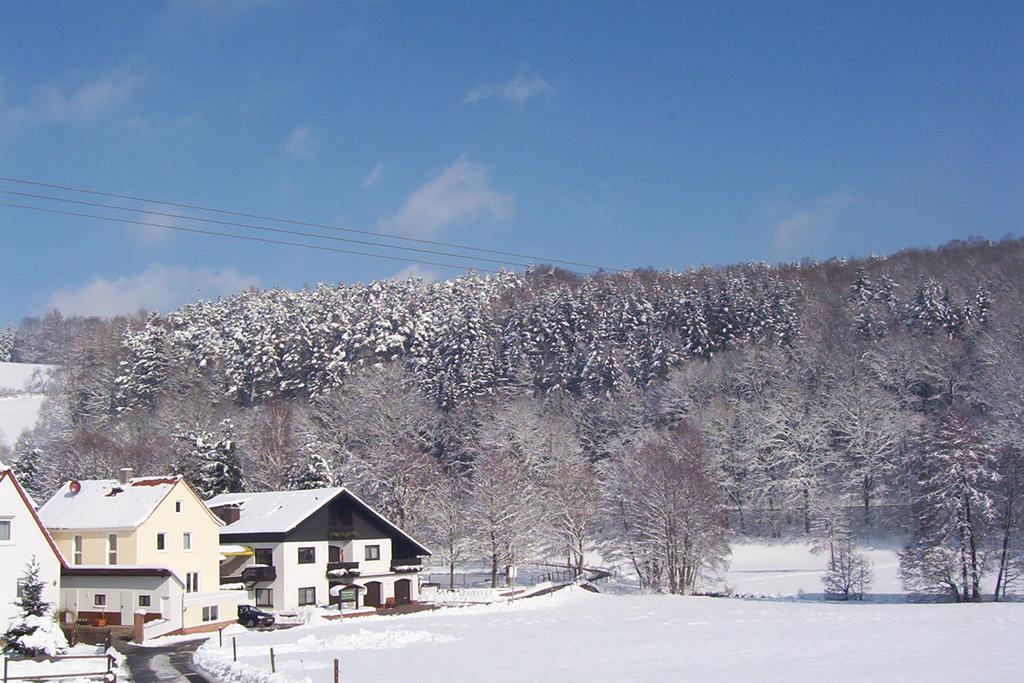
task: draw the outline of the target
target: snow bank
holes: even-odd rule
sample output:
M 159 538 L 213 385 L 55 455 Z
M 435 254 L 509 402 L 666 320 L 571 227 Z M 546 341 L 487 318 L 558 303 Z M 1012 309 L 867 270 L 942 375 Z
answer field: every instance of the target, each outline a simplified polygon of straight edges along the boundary
M 124 656 L 112 648 L 105 651 L 101 646 L 79 644 L 69 649 L 65 654 L 74 656 L 93 655 L 101 655 L 87 659 L 63 659 L 25 660 L 11 659 L 8 665 L 8 673 L 12 676 L 48 676 L 65 675 L 66 678 L 49 679 L 55 681 L 75 681 L 98 680 L 95 676 L 88 679 L 81 677 L 81 674 L 98 674 L 106 671 L 107 665 L 105 657 L 108 654 L 114 658 L 114 669 L 119 680 L 130 680 Z

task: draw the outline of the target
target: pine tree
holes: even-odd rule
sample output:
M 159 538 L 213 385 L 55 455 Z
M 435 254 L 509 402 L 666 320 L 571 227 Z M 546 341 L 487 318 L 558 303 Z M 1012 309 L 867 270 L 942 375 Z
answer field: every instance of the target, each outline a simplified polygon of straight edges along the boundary
M 17 330 L 13 325 L 9 324 L 2 330 L 0 330 L 0 362 L 11 362 L 13 359 L 13 352 L 15 344 Z
M 307 448 L 308 455 L 305 462 L 297 464 L 287 482 L 287 488 L 292 489 L 311 489 L 329 487 L 333 485 L 333 478 L 330 467 L 326 459 L 318 452 Z
M 52 656 L 62 652 L 67 645 L 65 638 L 59 628 L 49 614 L 53 608 L 43 598 L 44 583 L 39 576 L 39 565 L 34 555 L 28 563 L 22 579 L 19 583 L 21 595 L 15 603 L 20 611 L 19 615 L 11 619 L 7 630 L 2 637 L 5 642 L 3 651 L 5 655 L 15 655 L 27 657 Z
M 13 460 L 11 467 L 20 484 L 36 502 L 43 500 L 46 492 L 46 484 L 43 470 L 45 463 L 42 450 L 36 446 L 31 437 L 25 435 L 20 438 L 15 447 Z
M 244 478 L 239 455 L 233 435 L 233 425 L 229 419 L 224 419 L 219 426 L 220 435 L 216 435 L 208 430 L 194 429 L 186 431 L 179 431 L 175 436 L 183 446 L 175 466 L 175 471 L 189 479 L 190 483 L 202 499 L 207 499 L 222 493 L 233 493 L 242 491 L 244 487 Z

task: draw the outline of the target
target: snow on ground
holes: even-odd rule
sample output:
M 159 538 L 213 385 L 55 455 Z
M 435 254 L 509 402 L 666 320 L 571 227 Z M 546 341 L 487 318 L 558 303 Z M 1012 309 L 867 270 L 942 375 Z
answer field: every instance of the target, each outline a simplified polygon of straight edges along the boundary
M 342 681 L 492 681 L 555 680 L 567 683 L 601 681 L 756 680 L 1011 680 L 1017 678 L 1024 659 L 1018 640 L 1024 624 L 1024 603 L 990 603 L 976 605 L 757 600 L 656 595 L 596 595 L 575 588 L 510 604 L 455 608 L 395 617 L 366 617 L 275 632 L 251 632 L 237 636 L 239 663 L 232 663 L 230 641 L 222 649 L 211 639 L 197 653 L 197 661 L 223 682 L 330 680 L 333 657 L 339 657 Z M 269 647 L 274 646 L 278 675 L 269 675 Z M 971 656 L 959 656 L 967 642 Z
M 40 391 L 45 383 L 45 378 L 55 366 L 31 364 L 9 363 L 0 363 L 0 442 L 12 447 L 22 432 L 34 426 L 39 414 L 44 398 Z
M 43 659 L 39 661 L 11 659 L 8 663 L 8 675 L 13 676 L 39 676 L 66 675 L 66 678 L 50 679 L 56 681 L 75 681 L 96 680 L 99 676 L 83 677 L 79 674 L 95 674 L 107 671 L 107 662 L 105 656 L 108 652 L 114 659 L 114 670 L 119 680 L 124 680 L 128 675 L 124 657 L 114 649 L 106 650 L 101 646 L 80 644 L 67 649 L 65 654 L 77 657 L 89 655 L 89 659 Z
M 823 591 L 821 581 L 827 558 L 821 554 L 814 554 L 808 542 L 758 539 L 736 541 L 731 546 L 730 565 L 724 576 L 707 584 L 707 591 L 725 591 L 730 588 L 733 593 L 743 595 L 790 596 L 803 594 L 820 595 Z M 873 599 L 891 599 L 905 594 L 898 577 L 898 553 L 903 544 L 900 538 L 861 543 L 861 549 L 873 564 L 874 579 L 870 591 Z

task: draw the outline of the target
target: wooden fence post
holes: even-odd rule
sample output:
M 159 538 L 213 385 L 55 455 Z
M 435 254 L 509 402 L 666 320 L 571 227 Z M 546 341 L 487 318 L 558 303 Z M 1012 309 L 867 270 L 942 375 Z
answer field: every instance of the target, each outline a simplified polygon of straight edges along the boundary
M 276 673 L 276 668 L 274 652 L 273 647 L 270 647 L 270 659 L 271 669 L 272 673 Z
M 223 648 L 223 628 L 218 628 L 219 646 L 219 647 Z
M 339 670 L 339 659 L 334 657 L 333 662 L 333 679 L 334 683 L 340 683 Z
M 8 663 L 9 659 L 5 654 L 4 659 L 3 682 L 3 683 L 7 683 L 8 675 Z
M 232 636 L 233 661 L 237 662 L 237 646 L 236 637 Z

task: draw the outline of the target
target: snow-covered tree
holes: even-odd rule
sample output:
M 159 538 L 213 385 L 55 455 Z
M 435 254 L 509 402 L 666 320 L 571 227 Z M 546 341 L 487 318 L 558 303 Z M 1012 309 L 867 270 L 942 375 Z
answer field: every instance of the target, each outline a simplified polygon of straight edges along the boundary
M 19 582 L 20 597 L 15 601 L 20 613 L 11 619 L 3 636 L 4 643 L 3 654 L 8 655 L 15 655 L 27 657 L 54 656 L 64 651 L 67 646 L 66 639 L 51 614 L 52 606 L 43 599 L 44 584 L 39 575 L 39 564 L 34 556 L 29 560 L 22 578 Z
M 491 587 L 498 587 L 498 569 L 504 564 L 513 564 L 529 556 L 537 541 L 536 530 L 543 525 L 541 492 L 538 484 L 536 455 L 529 453 L 521 453 L 509 448 L 500 448 L 492 444 L 485 444 L 473 463 L 470 510 L 474 525 L 473 536 L 475 549 L 487 559 L 490 565 Z
M 16 340 L 17 329 L 12 325 L 8 323 L 0 332 L 0 362 L 11 362 L 13 359 L 13 353 Z
M 470 511 L 470 482 L 460 466 L 454 463 L 445 469 L 440 476 L 430 486 L 430 495 L 426 503 L 426 537 L 430 539 L 436 559 L 447 565 L 449 574 L 449 588 L 455 588 L 455 570 L 457 565 L 466 558 L 472 547 L 472 539 L 471 535 L 473 523 L 469 517 Z
M 307 450 L 305 462 L 296 462 L 286 482 L 287 489 L 311 489 L 329 487 L 334 484 L 334 478 L 329 464 L 322 454 L 311 448 Z
M 631 563 L 643 588 L 683 594 L 692 592 L 700 579 L 721 567 L 728 552 L 727 535 L 721 487 L 710 470 L 704 449 L 697 434 L 684 422 L 669 434 L 647 433 L 636 446 L 628 448 L 619 458 L 606 462 L 603 467 L 604 503 L 613 539 L 608 552 Z
M 47 475 L 51 474 L 52 468 L 43 454 L 42 450 L 29 435 L 23 435 L 15 445 L 14 458 L 10 465 L 20 484 L 36 502 L 45 500 L 44 496 L 48 492 L 50 480 L 54 478 Z
M 900 557 L 900 574 L 905 586 L 911 591 L 947 593 L 959 601 L 980 600 L 980 582 L 985 566 L 984 549 L 985 533 L 995 514 L 991 490 L 998 477 L 992 452 L 977 426 L 968 418 L 951 410 L 943 420 L 940 430 L 927 444 L 921 467 L 920 493 L 915 503 L 918 525 L 914 537 Z
M 244 490 L 244 478 L 239 455 L 233 435 L 234 428 L 230 418 L 220 421 L 217 433 L 198 427 L 179 431 L 175 436 L 179 443 L 179 456 L 174 468 L 176 472 L 185 476 L 201 498 L 207 499 L 222 493 L 234 493 Z

